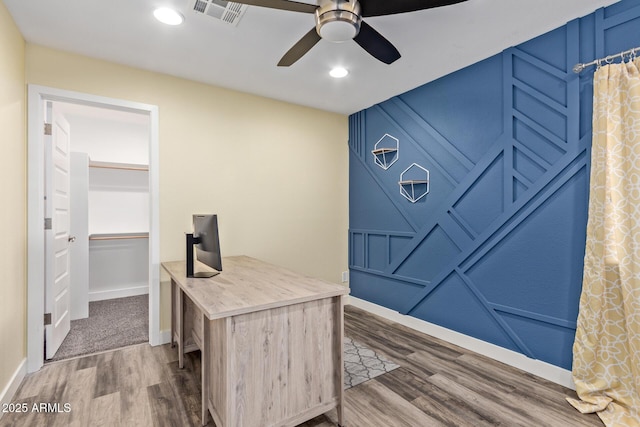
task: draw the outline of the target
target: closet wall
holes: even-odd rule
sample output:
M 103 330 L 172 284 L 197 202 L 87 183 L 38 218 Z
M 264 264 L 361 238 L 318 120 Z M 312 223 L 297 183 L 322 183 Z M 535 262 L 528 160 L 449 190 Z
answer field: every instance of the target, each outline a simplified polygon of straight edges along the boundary
M 148 293 L 148 244 L 149 210 L 148 163 L 149 140 L 148 117 L 136 114 L 89 107 L 64 104 L 63 109 L 71 127 L 72 168 L 71 173 L 72 188 L 71 227 L 72 234 L 77 239 L 71 253 L 72 271 L 72 319 L 87 317 L 88 302 Z

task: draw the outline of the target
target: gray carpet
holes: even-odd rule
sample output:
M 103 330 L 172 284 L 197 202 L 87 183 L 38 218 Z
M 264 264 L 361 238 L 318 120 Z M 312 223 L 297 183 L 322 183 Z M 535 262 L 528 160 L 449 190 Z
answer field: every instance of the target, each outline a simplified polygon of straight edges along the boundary
M 344 337 L 344 368 L 345 372 L 344 379 L 344 388 L 347 389 L 395 369 L 400 366 L 384 358 L 372 350 L 348 337 Z
M 139 343 L 148 342 L 148 294 L 136 296 L 101 301 L 89 302 L 89 318 L 71 321 L 71 329 L 61 346 L 51 361 L 55 361 L 88 354 L 114 349 Z

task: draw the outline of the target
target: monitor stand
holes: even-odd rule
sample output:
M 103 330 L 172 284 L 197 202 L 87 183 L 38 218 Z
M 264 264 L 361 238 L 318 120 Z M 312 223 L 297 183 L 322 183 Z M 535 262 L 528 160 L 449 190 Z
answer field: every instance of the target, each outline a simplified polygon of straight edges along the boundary
M 213 272 L 196 272 L 192 275 L 194 276 L 189 276 L 187 277 L 200 278 L 210 278 L 220 273 L 216 271 Z
M 194 272 L 194 253 L 193 246 L 201 241 L 198 237 L 194 237 L 193 233 L 186 233 L 186 277 L 191 278 L 210 278 L 220 273 L 218 271 L 208 272 Z

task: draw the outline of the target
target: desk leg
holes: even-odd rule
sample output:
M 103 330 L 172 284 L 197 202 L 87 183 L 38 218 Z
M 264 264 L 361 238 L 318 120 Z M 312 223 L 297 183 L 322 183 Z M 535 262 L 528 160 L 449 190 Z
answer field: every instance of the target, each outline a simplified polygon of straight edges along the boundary
M 178 347 L 179 367 L 180 369 L 184 368 L 184 315 L 183 298 L 184 294 L 181 288 L 178 287 L 177 298 L 176 310 L 176 314 L 178 341 Z
M 202 426 L 206 425 L 208 421 L 208 408 L 209 386 L 210 367 L 209 352 L 210 351 L 209 347 L 211 343 L 210 332 L 210 321 L 203 312 L 201 342 L 202 342 L 201 349 L 201 377 L 202 385 L 201 383 L 202 397 Z
M 175 306 L 176 302 L 175 293 L 176 285 L 175 280 L 171 279 L 170 289 L 171 295 L 170 294 L 171 306 L 171 334 L 170 339 L 171 347 L 174 348 L 175 346 L 175 329 L 176 315 Z
M 343 427 L 345 426 L 344 407 L 344 330 L 344 300 L 342 296 L 338 296 L 336 303 L 336 329 L 337 327 L 336 333 L 338 341 L 338 358 L 337 369 L 339 370 L 338 375 L 338 385 L 339 389 L 338 394 L 338 403 L 337 410 L 338 424 Z

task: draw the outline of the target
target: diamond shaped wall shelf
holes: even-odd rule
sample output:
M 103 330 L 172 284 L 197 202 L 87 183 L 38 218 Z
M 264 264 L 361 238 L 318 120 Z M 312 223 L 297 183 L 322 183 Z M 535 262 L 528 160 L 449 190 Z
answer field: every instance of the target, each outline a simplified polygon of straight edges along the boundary
M 375 163 L 383 169 L 386 170 L 394 163 L 398 160 L 399 150 L 399 140 L 388 134 L 383 135 L 375 145 L 372 151 Z
M 399 182 L 400 190 L 400 194 L 412 203 L 416 202 L 425 196 L 429 191 L 429 171 L 416 163 L 415 162 L 401 173 Z

